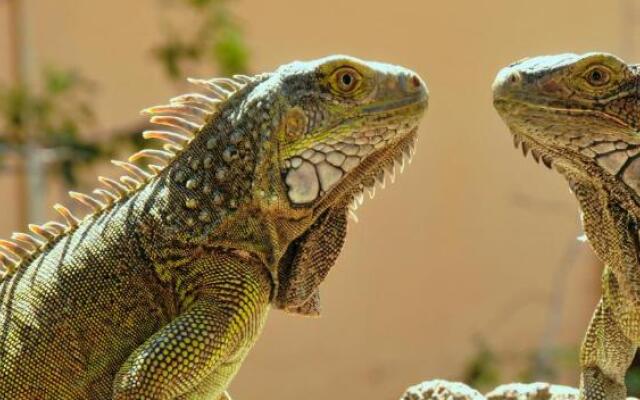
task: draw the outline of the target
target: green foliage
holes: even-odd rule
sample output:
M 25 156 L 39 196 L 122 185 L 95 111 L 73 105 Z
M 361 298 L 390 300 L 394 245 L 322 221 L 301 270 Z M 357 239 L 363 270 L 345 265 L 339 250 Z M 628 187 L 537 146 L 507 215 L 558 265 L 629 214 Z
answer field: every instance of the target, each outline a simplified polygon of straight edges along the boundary
M 85 165 L 114 156 L 123 146 L 142 147 L 140 131 L 146 127 L 136 122 L 122 124 L 124 128 L 117 129 L 107 135 L 90 133 L 95 129 L 93 105 L 97 86 L 75 71 L 50 68 L 43 70 L 40 79 L 41 83 L 38 87 L 8 86 L 0 84 L 0 167 L 2 167 L 5 156 L 11 152 L 22 156 L 28 151 L 45 150 L 54 155 L 52 159 L 47 159 L 48 165 L 47 172 L 52 172 L 72 186 L 76 183 L 79 169 Z M 188 36 L 186 27 L 174 28 L 167 25 L 165 42 L 154 49 L 154 54 L 170 80 L 183 80 L 186 66 L 199 63 L 216 65 L 222 74 L 242 73 L 247 70 L 248 53 L 239 27 L 228 9 L 228 0 L 168 0 L 192 11 L 195 19 L 195 35 Z M 110 136 L 104 141 L 95 140 L 105 136 Z
M 229 26 L 220 31 L 218 41 L 214 42 L 212 50 L 212 56 L 218 60 L 222 75 L 231 75 L 235 73 L 247 72 L 247 66 L 248 52 L 244 45 L 244 41 L 239 31 Z
M 187 61 L 196 61 L 200 59 L 200 50 L 194 47 L 190 44 L 182 41 L 176 37 L 170 37 L 165 44 L 156 48 L 154 53 L 156 57 L 164 67 L 166 73 L 171 80 L 176 80 L 183 76 L 182 65 Z
M 632 397 L 636 397 L 640 396 L 640 357 L 637 353 L 631 365 L 626 374 L 625 381 L 627 388 L 628 392 L 628 396 Z
M 518 375 L 518 380 L 524 382 L 542 381 L 549 382 L 555 382 L 560 371 L 573 370 L 579 370 L 578 362 L 579 356 L 578 348 L 573 346 L 564 346 L 538 350 L 527 355 L 525 365 Z
M 477 338 L 476 345 L 477 349 L 475 355 L 468 361 L 464 372 L 463 381 L 472 387 L 477 388 L 482 390 L 494 387 L 500 382 L 499 363 L 497 355 L 487 344 L 482 338 Z
M 511 379 L 522 382 L 530 382 L 541 381 L 554 382 L 561 371 L 577 371 L 578 349 L 573 346 L 552 348 L 546 350 L 515 354 L 502 354 L 497 352 L 482 338 L 477 338 L 476 343 L 476 350 L 467 363 L 463 376 L 462 381 L 482 391 L 490 390 L 500 384 L 505 383 L 506 375 Z M 514 374 L 514 365 L 521 366 Z
M 193 7 L 198 19 L 195 29 L 176 28 L 168 21 L 166 42 L 154 49 L 154 54 L 161 63 L 168 77 L 173 80 L 181 79 L 189 65 L 198 63 L 215 64 L 222 75 L 227 75 L 246 72 L 248 64 L 248 52 L 241 29 L 229 11 L 227 0 L 172 0 L 180 5 Z
M 77 73 L 48 67 L 42 73 L 42 87 L 40 91 L 28 90 L 23 86 L 0 87 L 0 114 L 3 123 L 2 131 L 7 133 L 3 135 L 4 151 L 14 150 L 21 154 L 27 151 L 31 151 L 33 147 L 53 149 L 58 153 L 65 155 L 63 163 L 55 163 L 54 172 L 58 172 L 69 182 L 74 182 L 77 165 L 95 160 L 100 155 L 98 145 L 83 138 L 79 133 L 92 127 L 94 116 L 88 98 L 89 93 L 93 90 L 93 85 Z
M 555 382 L 560 372 L 565 371 L 577 372 L 579 368 L 578 362 L 579 356 L 579 348 L 574 346 L 552 348 L 545 351 L 537 351 L 523 354 L 513 355 L 500 354 L 490 347 L 483 338 L 477 338 L 476 343 L 476 351 L 467 362 L 462 379 L 465 383 L 482 391 L 490 390 L 499 384 L 506 383 L 503 376 L 507 372 L 512 376 L 514 364 L 523 365 L 522 369 L 516 373 L 516 380 L 522 382 L 533 382 L 538 381 Z M 637 354 L 626 375 L 625 383 L 630 397 L 640 397 L 640 355 Z

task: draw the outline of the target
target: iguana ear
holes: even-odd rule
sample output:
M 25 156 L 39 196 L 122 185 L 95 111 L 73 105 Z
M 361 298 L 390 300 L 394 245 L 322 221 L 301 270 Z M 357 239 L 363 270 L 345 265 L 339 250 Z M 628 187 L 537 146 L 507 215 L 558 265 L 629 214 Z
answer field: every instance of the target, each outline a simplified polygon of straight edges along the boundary
M 311 227 L 308 231 L 290 245 L 280 264 L 278 272 L 278 291 L 274 300 L 275 306 L 289 312 L 305 315 L 315 316 L 320 313 L 319 294 L 318 287 L 334 264 L 341 250 L 345 240 L 347 222 L 346 209 L 328 209 Z

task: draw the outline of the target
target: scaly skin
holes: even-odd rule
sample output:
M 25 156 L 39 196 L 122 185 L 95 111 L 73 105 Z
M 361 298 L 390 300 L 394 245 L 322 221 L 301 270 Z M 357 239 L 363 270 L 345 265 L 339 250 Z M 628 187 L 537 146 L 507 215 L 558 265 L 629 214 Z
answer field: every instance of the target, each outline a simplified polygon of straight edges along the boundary
M 511 65 L 500 72 L 494 84 L 494 104 L 512 132 L 516 145 L 521 145 L 525 154 L 530 150 L 535 158 L 556 169 L 566 178 L 581 207 L 585 232 L 594 251 L 605 264 L 602 280 L 603 294 L 589 327 L 581 349 L 581 398 L 592 400 L 601 399 L 616 400 L 625 398 L 624 376 L 640 341 L 640 274 L 639 270 L 640 174 L 640 137 L 639 133 L 640 101 L 638 68 L 608 54 L 592 53 L 583 55 L 567 54 L 529 59 Z
M 259 334 L 270 306 L 306 316 L 319 314 L 318 287 L 339 254 L 346 234 L 346 217 L 365 189 L 373 187 L 395 163 L 412 154 L 418 123 L 427 105 L 427 89 L 417 74 L 402 68 L 339 55 L 313 61 L 288 64 L 269 74 L 197 82 L 212 93 L 177 97 L 168 105 L 148 109 L 154 123 L 171 127 L 170 131 L 147 131 L 144 136 L 170 142 L 164 151 L 142 151 L 131 158 L 151 158 L 166 164 L 163 168 L 151 166 L 152 174 L 128 163 L 117 163 L 132 174 L 120 183 L 103 179 L 110 191 L 96 192 L 102 200 L 75 193 L 71 196 L 94 211 L 80 221 L 62 207 L 58 207 L 67 224 L 52 223 L 29 227 L 36 236 L 14 235 L 13 241 L 1 241 L 5 273 L 0 285 L 0 397 L 15 399 L 226 399 L 225 389 Z

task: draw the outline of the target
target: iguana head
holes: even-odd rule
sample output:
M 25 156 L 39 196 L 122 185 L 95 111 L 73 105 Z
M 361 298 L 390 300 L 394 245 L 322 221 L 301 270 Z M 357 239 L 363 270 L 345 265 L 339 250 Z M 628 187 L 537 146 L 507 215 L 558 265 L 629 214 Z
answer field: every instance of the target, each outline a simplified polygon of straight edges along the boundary
M 599 53 L 589 53 L 584 55 L 568 54 L 530 58 L 515 63 L 500 71 L 493 85 L 494 105 L 510 128 L 516 146 L 521 145 L 525 155 L 531 150 L 533 157 L 575 178 L 581 175 L 589 179 L 617 177 L 634 188 L 639 184 L 638 175 L 639 169 L 634 161 L 640 151 L 638 73 L 637 67 L 628 65 L 614 55 Z
M 296 62 L 279 68 L 264 85 L 268 87 L 274 84 L 281 95 L 279 107 L 282 111 L 282 121 L 275 136 L 280 174 L 280 187 L 288 208 L 314 210 L 315 215 L 331 206 L 360 196 L 366 188 L 373 188 L 377 178 L 382 181 L 385 170 L 393 169 L 395 160 L 401 162 L 412 154 L 418 123 L 427 105 L 427 87 L 417 74 L 405 68 L 374 62 L 368 62 L 345 56 L 334 56 L 309 62 Z
M 175 221 L 178 229 L 187 229 L 191 236 L 225 237 L 224 241 L 235 245 L 240 239 L 228 237 L 234 233 L 219 223 L 231 224 L 238 220 L 258 231 L 254 234 L 240 233 L 250 241 L 263 243 L 265 239 L 257 236 L 268 233 L 261 226 L 266 223 L 273 224 L 279 229 L 286 220 L 286 229 L 274 235 L 284 246 L 291 237 L 296 237 L 329 208 L 346 207 L 353 198 L 359 199 L 365 190 L 384 180 L 385 170 L 393 170 L 396 162 L 401 163 L 412 154 L 418 123 L 427 106 L 428 93 L 424 83 L 417 74 L 405 68 L 343 56 L 333 56 L 307 62 L 292 62 L 272 72 L 251 77 L 236 76 L 232 79 L 192 80 L 210 91 L 214 95 L 189 94 L 172 99 L 171 104 L 145 110 L 154 115 L 152 122 L 171 126 L 180 131 L 188 130 L 193 136 L 186 148 L 173 158 L 167 173 L 172 202 L 166 208 L 167 219 Z M 145 137 L 173 141 L 175 132 L 147 132 Z M 158 157 L 158 151 L 142 151 L 139 156 Z M 187 117 L 177 118 L 163 114 L 181 114 Z M 246 223 L 251 219 L 259 219 L 252 225 Z M 193 124 L 197 118 L 205 123 Z

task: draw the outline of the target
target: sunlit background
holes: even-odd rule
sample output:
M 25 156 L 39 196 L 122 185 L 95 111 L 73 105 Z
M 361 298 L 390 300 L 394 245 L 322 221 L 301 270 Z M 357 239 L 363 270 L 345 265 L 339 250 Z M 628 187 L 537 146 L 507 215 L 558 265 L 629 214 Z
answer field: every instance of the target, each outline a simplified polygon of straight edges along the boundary
M 577 349 L 599 295 L 600 266 L 587 245 L 575 241 L 580 232 L 576 203 L 561 178 L 514 151 L 509 134 L 492 108 L 490 86 L 498 69 L 525 56 L 563 52 L 609 51 L 634 63 L 640 50 L 640 4 L 637 0 L 439 1 L 416 0 L 234 1 L 212 0 L 135 0 L 88 1 L 0 0 L 0 234 L 4 236 L 53 216 L 49 206 L 58 201 L 68 202 L 64 193 L 71 188 L 93 189 L 97 173 L 115 175 L 107 160 L 124 156 L 140 145 L 139 133 L 147 124 L 137 111 L 191 89 L 183 82 L 186 76 L 210 77 L 239 72 L 253 73 L 272 70 L 280 64 L 338 53 L 401 64 L 417 71 L 426 81 L 431 91 L 430 109 L 422 125 L 417 155 L 402 176 L 359 210 L 360 223 L 351 224 L 346 248 L 322 289 L 323 311 L 320 319 L 309 319 L 272 312 L 261 338 L 232 385 L 231 394 L 238 399 L 397 398 L 408 385 L 436 377 L 465 381 L 484 389 L 509 380 L 542 380 L 577 385 Z M 631 374 L 630 383 L 637 391 L 637 378 Z

